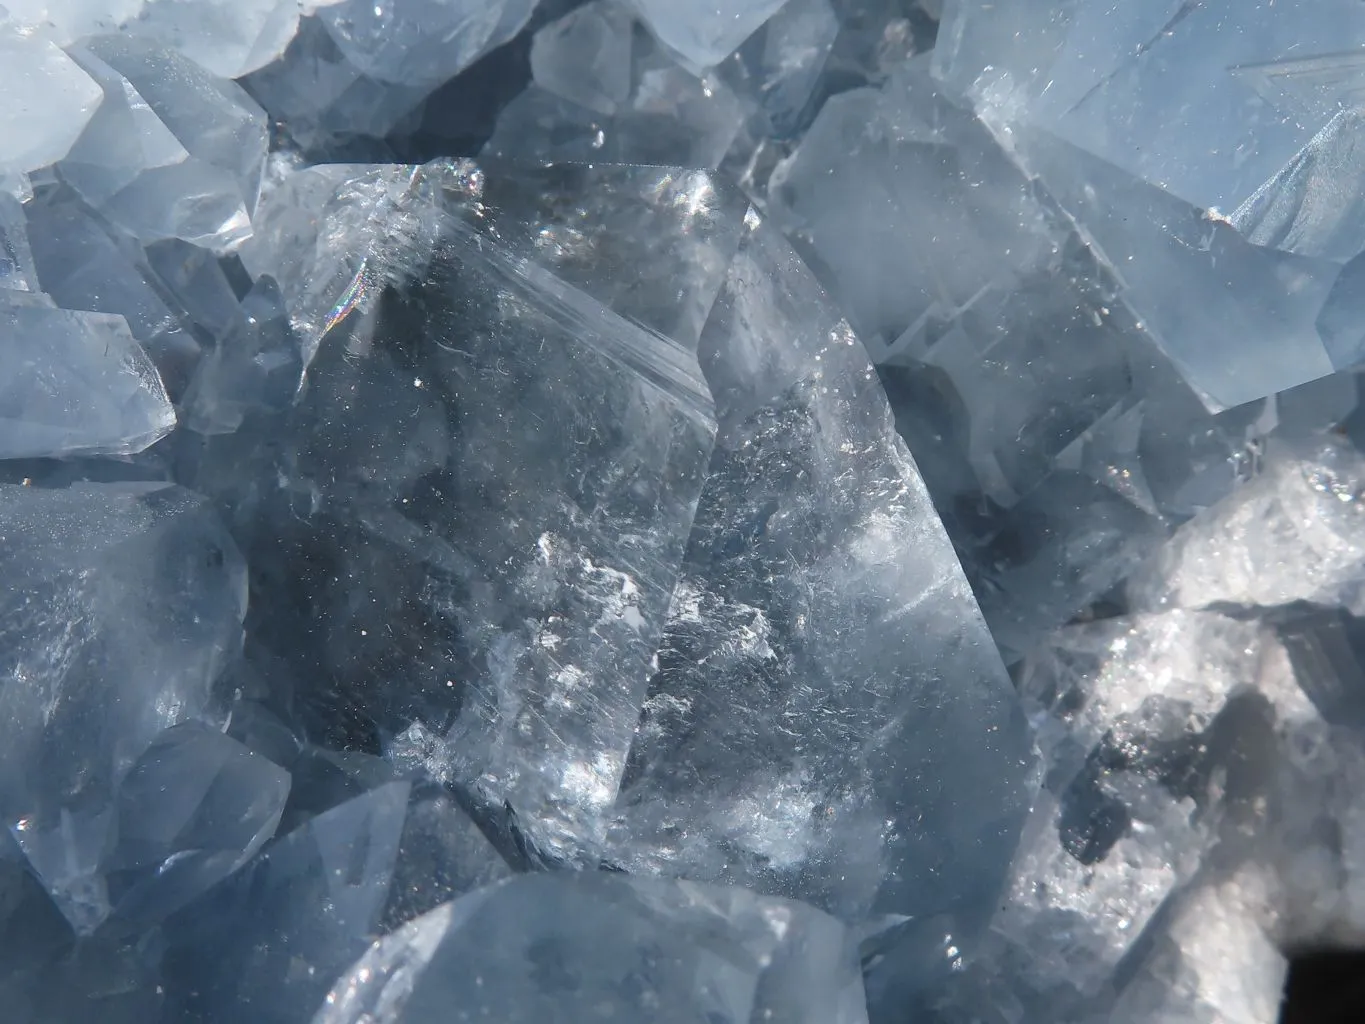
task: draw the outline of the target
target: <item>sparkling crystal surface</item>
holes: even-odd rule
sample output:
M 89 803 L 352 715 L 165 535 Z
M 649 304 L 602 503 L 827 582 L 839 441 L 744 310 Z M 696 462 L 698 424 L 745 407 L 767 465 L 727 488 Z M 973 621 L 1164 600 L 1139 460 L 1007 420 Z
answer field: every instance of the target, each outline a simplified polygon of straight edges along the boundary
M 1365 308 L 1364 9 L 1356 0 L 730 0 L 5 0 L 0 14 L 0 803 L 0 1018 L 20 1024 L 434 1024 L 438 1021 L 929 1024 L 1285 1024 L 1316 1019 L 1357 978 L 1308 980 L 1313 964 L 1365 948 Z
M 591 835 L 593 815 L 610 803 L 619 779 L 714 437 L 713 405 L 691 349 L 624 319 L 554 270 L 524 260 L 516 247 L 548 240 L 519 232 L 513 218 L 537 212 L 516 206 L 506 220 L 484 214 L 480 169 L 435 167 L 354 172 L 312 209 L 315 220 L 332 204 L 341 223 L 376 204 L 392 204 L 378 238 L 360 247 L 322 220 L 318 237 L 344 243 L 316 248 L 317 262 L 304 279 L 280 280 L 296 311 L 333 307 L 281 454 L 281 500 L 317 494 L 317 516 L 290 524 L 291 511 L 261 543 L 331 550 L 349 581 L 345 588 L 318 587 L 295 612 L 314 641 L 286 653 L 296 660 L 315 656 L 338 690 L 363 700 L 382 725 L 398 733 L 412 714 L 450 735 L 455 774 L 499 803 L 509 800 L 538 823 L 551 846 Z M 625 216 L 644 216 L 663 172 L 606 171 L 641 197 Z M 410 640 L 395 651 L 382 624 L 390 608 L 407 606 Z M 286 266 L 296 258 L 293 247 L 251 254 Z M 519 408 L 525 422 L 509 430 L 508 411 Z M 368 682 L 374 670 L 390 679 L 386 689 Z
M 752 217 L 702 340 L 703 365 L 716 398 L 721 430 L 619 802 L 625 866 L 734 883 L 802 898 L 852 918 L 878 911 L 911 914 L 956 913 L 970 923 L 999 871 L 1027 791 L 1028 741 L 1012 695 L 949 546 L 929 512 L 929 498 L 892 425 L 870 364 L 846 324 L 835 319 L 803 265 L 770 228 Z M 977 750 L 977 763 L 947 776 L 934 773 L 939 750 L 965 743 Z M 791 745 L 788 723 L 809 719 L 820 725 Z M 912 823 L 933 823 L 934 844 L 922 844 Z M 958 681 L 950 694 L 939 687 L 944 677 Z
M 0 23 L 0 64 L 6 69 L 0 79 L 0 133 L 7 139 L 0 157 L 0 185 L 7 184 L 6 179 L 49 165 L 66 154 L 100 105 L 102 95 L 99 85 L 51 40 L 25 35 L 6 23 Z

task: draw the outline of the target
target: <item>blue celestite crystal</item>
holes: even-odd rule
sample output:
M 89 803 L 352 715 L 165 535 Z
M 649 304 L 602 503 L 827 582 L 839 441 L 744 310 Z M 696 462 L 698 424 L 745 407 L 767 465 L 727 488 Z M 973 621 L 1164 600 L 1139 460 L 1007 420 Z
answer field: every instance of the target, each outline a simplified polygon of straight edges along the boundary
M 5 0 L 0 19 L 0 1018 L 20 1024 L 444 1024 L 449 1021 L 706 1024 L 1263 1024 L 1301 1018 L 1300 951 L 1351 946 L 1365 931 L 1365 425 L 1359 365 L 1365 356 L 1365 9 L 1355 0 L 731 0 Z

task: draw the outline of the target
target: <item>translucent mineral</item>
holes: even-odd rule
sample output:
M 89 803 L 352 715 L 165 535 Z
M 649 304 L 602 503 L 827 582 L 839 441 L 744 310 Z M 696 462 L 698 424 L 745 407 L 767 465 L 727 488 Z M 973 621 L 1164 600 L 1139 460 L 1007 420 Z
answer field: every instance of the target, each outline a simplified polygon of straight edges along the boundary
M 180 1014 L 218 1020 L 247 1012 L 260 1021 L 283 1024 L 305 1021 L 321 1002 L 332 980 L 362 953 L 382 928 L 399 925 L 443 902 L 506 876 L 506 865 L 462 812 L 428 788 L 391 778 L 321 811 L 274 843 L 250 867 L 178 915 L 166 930 L 170 1005 Z
M 1149 940 L 1151 948 L 1112 1009 L 1109 1020 L 1131 1024 L 1160 1020 L 1180 1024 L 1257 1024 L 1278 1019 L 1288 961 L 1265 929 L 1268 881 L 1254 869 L 1245 869 L 1226 881 L 1199 886 L 1175 902 L 1169 917 Z
M 121 833 L 138 834 L 120 802 L 121 787 L 165 730 L 205 712 L 214 680 L 238 644 L 245 603 L 245 572 L 236 548 L 204 500 L 183 489 L 156 485 L 108 484 L 49 490 L 7 485 L 0 489 L 0 536 L 4 536 L 5 575 L 17 584 L 4 592 L 0 631 L 8 739 L 0 753 L 0 812 L 28 862 L 75 929 L 89 932 L 111 913 L 111 854 Z M 153 809 L 134 802 L 128 814 L 167 813 L 161 820 L 137 818 L 139 828 L 152 830 L 142 855 L 177 853 L 174 806 L 159 792 Z
M 247 863 L 273 834 L 280 820 L 291 785 L 288 772 L 224 734 L 198 723 L 187 723 L 163 731 L 137 761 L 118 786 L 116 844 L 105 865 L 113 911 L 122 919 L 137 922 L 162 919 Z
M 1220 917 L 1196 913 L 1207 893 L 1187 899 L 1186 889 L 1229 836 L 1234 855 L 1245 850 L 1268 795 L 1276 748 L 1276 722 L 1311 720 L 1314 711 L 1296 686 L 1277 638 L 1259 625 L 1209 612 L 1177 612 L 1068 627 L 1053 634 L 1023 668 L 1019 681 L 1045 763 L 1043 794 L 1035 805 L 1011 871 L 1011 882 L 978 957 L 969 962 L 946 1019 L 1156 1020 L 1168 1015 L 1137 1012 L 1146 1000 L 1201 996 L 1209 985 L 1235 985 L 1246 968 L 1223 961 L 1217 947 L 1199 947 L 1199 926 L 1219 927 Z M 1270 923 L 1269 909 L 1237 918 L 1226 927 L 1246 925 L 1248 949 L 1282 969 L 1282 962 L 1259 928 Z M 1182 955 L 1191 962 L 1186 970 L 1206 975 L 1198 993 L 1185 992 L 1182 978 L 1168 976 Z M 1147 979 L 1130 984 L 1125 963 L 1146 962 Z M 1152 940 L 1179 949 L 1151 953 Z
M 277 285 L 272 278 L 263 276 L 240 303 L 240 318 L 199 366 L 184 400 L 189 428 L 203 434 L 230 433 L 239 429 L 252 411 L 280 412 L 290 406 L 302 382 L 302 354 Z
M 311 0 L 301 4 L 294 0 L 81 0 L 14 0 L 6 6 L 9 19 L 26 32 L 39 31 L 63 47 L 89 36 L 119 30 L 122 34 L 141 37 L 175 49 L 215 74 L 227 78 L 237 77 L 268 62 L 283 51 L 296 29 L 300 12 L 321 5 Z
M 818 82 L 839 30 L 838 16 L 829 0 L 788 0 L 737 52 L 738 61 L 771 131 L 779 135 L 790 134 L 798 125 Z
M 1362 253 L 1348 261 L 1340 270 L 1319 312 L 1316 322 L 1318 332 L 1334 363 L 1343 366 L 1357 366 L 1365 361 L 1365 331 L 1362 327 L 1362 315 L 1365 311 L 1362 301 L 1362 287 L 1365 283 L 1365 247 Z
M 0 289 L 32 292 L 39 290 L 28 236 L 24 208 L 16 198 L 6 194 L 0 194 Z
M 1249 244 L 1223 216 L 1200 209 L 1045 132 L 1019 127 L 1008 135 L 1021 162 L 1076 221 L 1124 285 L 1123 296 L 1150 335 L 1212 411 L 1236 406 L 1330 374 L 1345 365 L 1335 364 L 1316 328 L 1316 319 L 1340 267 L 1327 259 L 1292 254 Z
M 367 0 L 342 0 L 322 6 L 316 13 L 343 54 L 358 71 L 378 81 L 430 89 L 457 74 L 484 53 L 513 37 L 527 21 L 536 5 L 536 0 L 391 0 L 385 4 Z
M 104 101 L 58 169 L 63 177 L 93 207 L 143 242 L 174 237 L 222 251 L 235 247 L 250 233 L 250 217 L 258 196 L 266 147 L 265 115 L 237 85 L 210 74 L 179 53 L 157 45 L 116 36 L 100 36 L 70 48 L 71 57 L 104 89 Z
M 1164 188 L 1194 207 L 1232 211 L 1281 168 L 1333 117 L 1350 94 L 1351 68 L 1341 69 L 1343 42 L 1365 36 L 1365 12 L 1351 0 L 1306 0 L 1247 8 L 1229 0 L 1207 3 L 1167 0 L 1152 4 L 1115 4 L 1101 0 L 1082 0 L 1059 9 L 1047 0 L 1013 3 L 1006 8 L 981 0 L 947 0 L 933 59 L 936 73 L 955 95 L 973 95 L 978 105 L 1052 132 L 1114 166 Z
M 314 1024 L 360 1024 L 363 1020 L 396 1024 L 430 1024 L 447 1019 L 452 1006 L 476 1018 L 510 1020 L 562 1019 L 716 1021 L 790 1020 L 794 1024 L 857 1024 L 867 1020 L 855 942 L 845 925 L 807 906 L 738 889 L 592 873 L 567 875 L 532 874 L 487 888 L 436 909 L 381 939 L 340 978 L 313 1018 Z
M 741 0 L 729 5 L 716 4 L 705 0 L 631 0 L 642 19 L 659 41 L 678 56 L 685 66 L 697 71 L 717 65 L 738 48 L 741 43 L 781 8 L 786 0 Z
M 631 91 L 633 22 L 627 9 L 606 0 L 594 0 L 537 31 L 533 39 L 530 56 L 533 81 L 543 89 L 586 108 L 610 115 L 626 101 Z
M 988 285 L 1049 266 L 1065 235 L 1065 226 L 981 123 L 937 94 L 923 67 L 916 61 L 878 88 L 853 89 L 828 99 L 793 155 L 775 171 L 770 182 L 770 215 L 811 252 L 825 272 L 824 282 L 876 356 L 880 345 L 890 345 L 927 313 L 949 318 Z
M 141 451 L 173 430 L 177 419 L 156 368 L 118 316 L 58 309 L 26 292 L 0 291 L 0 336 L 4 337 L 6 370 L 0 385 L 0 458 L 56 457 L 102 453 L 129 454 Z
M 721 429 L 620 795 L 614 855 L 628 869 L 741 885 L 808 901 L 852 920 L 879 913 L 951 917 L 965 942 L 991 902 L 1028 797 L 1029 741 L 1011 689 L 923 485 L 892 425 L 876 376 L 859 344 L 781 237 L 753 216 L 702 339 L 702 364 L 716 399 Z M 972 763 L 943 774 L 935 766 L 961 745 L 975 750 Z
M 300 543 L 333 553 L 348 582 L 310 581 L 296 602 L 288 590 L 273 595 L 276 629 L 291 614 L 315 640 L 280 650 L 297 663 L 317 657 L 338 692 L 360 701 L 392 735 L 417 718 L 451 736 L 455 775 L 499 806 L 510 800 L 553 848 L 591 838 L 596 816 L 615 796 L 715 434 L 712 404 L 692 348 L 628 320 L 576 285 L 575 270 L 613 287 L 609 246 L 629 238 L 557 232 L 545 212 L 521 205 L 498 217 L 496 191 L 473 165 L 434 166 L 343 170 L 288 194 L 317 198 L 301 209 L 318 241 L 309 253 L 283 228 L 268 227 L 251 260 L 278 265 L 284 299 L 309 331 L 321 327 L 305 390 L 281 438 L 276 486 L 290 502 L 311 493 L 315 514 L 300 519 L 284 508 L 255 553 Z M 673 207 L 673 173 L 646 169 L 586 170 L 585 202 L 611 201 L 624 219 L 708 235 L 709 182 L 696 177 L 696 208 Z M 411 639 L 395 648 L 387 621 L 397 606 L 411 609 L 400 627 Z M 660 316 L 677 317 L 679 289 L 668 287 Z M 548 193 L 535 199 L 575 204 L 574 193 Z M 348 237 L 343 228 L 358 217 L 365 231 Z M 554 245 L 565 246 L 565 268 L 555 267 Z M 529 260 L 542 245 L 550 250 L 544 266 Z M 330 321 L 312 322 L 311 311 L 331 308 Z M 602 249 L 589 263 L 582 248 L 597 241 Z
M 0 137 L 5 140 L 0 152 L 0 186 L 10 178 L 47 166 L 66 155 L 99 107 L 103 97 L 100 87 L 81 67 L 49 39 L 20 32 L 10 24 L 0 21 Z
M 114 229 L 74 195 L 61 189 L 25 203 L 26 219 L 38 283 L 57 305 L 69 309 L 120 315 L 155 364 L 173 399 L 179 399 L 201 353 L 201 345 L 165 287 L 160 285 L 143 252 L 133 239 Z
M 1339 112 L 1275 175 L 1254 192 L 1230 215 L 1233 226 L 1253 243 L 1303 255 L 1324 257 L 1345 262 L 1365 250 L 1365 197 L 1361 190 L 1365 176 L 1365 154 L 1358 149 L 1363 110 L 1352 106 Z
M 593 5 L 579 9 L 540 31 L 540 70 L 533 64 L 534 82 L 500 112 L 496 129 L 483 149 L 486 156 L 522 160 L 656 164 L 706 168 L 718 168 L 735 142 L 747 115 L 734 91 L 716 73 L 695 74 L 679 65 L 620 10 Z M 592 85 L 593 78 L 570 79 L 547 68 L 552 45 L 564 49 L 576 62 L 581 52 L 572 35 L 560 39 L 559 33 L 586 31 L 583 22 L 591 18 L 602 47 L 613 47 L 617 53 L 603 57 L 603 65 L 625 76 L 609 85 Z M 604 89 L 612 91 L 611 99 L 595 94 Z M 607 61 L 625 59 L 619 67 Z

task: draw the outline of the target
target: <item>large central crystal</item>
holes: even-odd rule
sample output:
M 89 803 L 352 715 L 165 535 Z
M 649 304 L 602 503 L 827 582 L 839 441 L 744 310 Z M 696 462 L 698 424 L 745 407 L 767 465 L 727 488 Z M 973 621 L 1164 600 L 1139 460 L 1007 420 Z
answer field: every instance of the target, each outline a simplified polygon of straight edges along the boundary
M 449 735 L 453 774 L 494 804 L 508 802 L 540 824 L 541 840 L 554 850 L 588 838 L 619 781 L 713 443 L 715 427 L 710 397 L 690 347 L 625 318 L 517 248 L 519 244 L 572 246 L 589 240 L 543 232 L 508 244 L 499 213 L 485 202 L 482 172 L 473 166 L 359 170 L 319 197 L 324 199 L 312 267 L 290 279 L 296 249 L 261 247 L 250 256 L 288 281 L 287 299 L 329 304 L 303 388 L 273 458 L 279 514 L 259 538 L 300 574 L 266 596 L 268 613 L 291 639 L 280 648 L 301 669 L 324 674 L 335 711 L 366 718 L 383 738 L 415 723 Z M 369 215 L 374 231 L 356 238 L 334 232 L 350 218 Z M 698 195 L 696 218 L 710 217 L 707 196 Z
M 308 363 L 291 410 L 259 413 L 262 442 L 244 463 L 235 446 L 208 447 L 205 480 L 225 481 L 254 567 L 251 634 L 293 667 L 306 720 L 330 742 L 372 744 L 453 784 L 533 859 L 727 883 L 812 902 L 851 921 L 887 913 L 933 918 L 956 937 L 984 924 L 1028 800 L 1029 740 L 1010 685 L 861 345 L 785 242 L 731 187 L 708 173 L 663 168 L 569 166 L 535 170 L 446 162 L 423 167 L 324 167 L 294 176 L 266 204 L 243 258 L 254 272 L 277 277 Z

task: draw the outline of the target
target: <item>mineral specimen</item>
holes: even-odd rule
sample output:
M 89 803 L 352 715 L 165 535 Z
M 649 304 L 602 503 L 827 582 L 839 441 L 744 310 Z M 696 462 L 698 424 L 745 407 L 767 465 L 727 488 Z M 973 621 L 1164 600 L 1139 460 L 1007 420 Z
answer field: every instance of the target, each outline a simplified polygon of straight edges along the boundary
M 448 1020 L 1033 1024 L 1271 1024 L 1304 950 L 1365 944 L 1365 489 L 1363 123 L 1365 11 L 1355 0 L 1066 0 L 6 0 L 0 27 L 0 723 L 0 1015 L 19 1024 L 434 1024 Z

